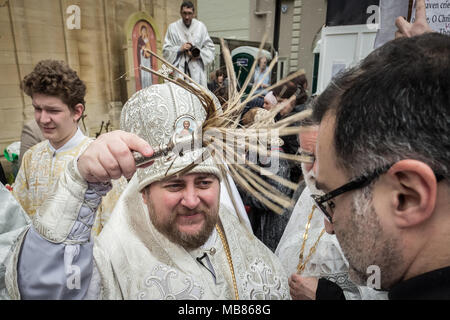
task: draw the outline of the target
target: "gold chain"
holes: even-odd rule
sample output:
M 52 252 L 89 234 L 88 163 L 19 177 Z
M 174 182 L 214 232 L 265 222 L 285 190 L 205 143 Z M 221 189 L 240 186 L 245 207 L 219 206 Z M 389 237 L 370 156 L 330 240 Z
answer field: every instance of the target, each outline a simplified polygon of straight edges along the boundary
M 237 287 L 237 284 L 232 261 L 231 254 L 228 244 L 223 233 L 222 232 L 221 228 L 216 223 L 216 229 L 220 237 L 225 251 L 231 274 L 233 283 L 234 291 L 236 300 L 239 300 L 239 295 Z
M 308 235 L 312 217 L 316 207 L 314 204 L 308 218 L 308 219 L 307 223 L 305 227 L 305 231 L 303 235 L 303 240 L 299 256 L 299 262 L 297 268 L 297 274 L 301 274 L 304 270 L 308 261 L 310 260 L 311 256 L 315 253 L 318 243 L 325 231 L 325 227 L 324 230 L 323 228 L 319 236 L 312 247 L 310 248 L 309 253 L 305 260 L 303 259 L 306 242 L 308 238 Z

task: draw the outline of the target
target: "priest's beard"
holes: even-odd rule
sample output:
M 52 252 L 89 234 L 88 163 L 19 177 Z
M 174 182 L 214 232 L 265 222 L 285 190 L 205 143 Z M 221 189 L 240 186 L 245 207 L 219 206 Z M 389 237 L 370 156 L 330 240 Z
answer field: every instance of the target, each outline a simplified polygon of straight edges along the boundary
M 344 216 L 348 213 L 342 212 L 339 219 L 336 219 L 333 224 L 335 232 L 345 256 L 349 263 L 349 275 L 353 282 L 378 289 L 383 288 L 388 288 L 391 284 L 397 280 L 393 276 L 398 272 L 403 260 L 398 238 L 386 232 L 383 228 L 381 224 L 372 202 L 372 192 L 369 187 L 364 189 L 355 191 L 352 201 L 348 219 Z M 380 271 L 378 280 L 375 278 L 376 274 L 371 266 L 375 266 Z
M 164 220 L 158 218 L 152 201 L 149 201 L 149 205 L 148 205 L 150 220 L 157 230 L 168 238 L 172 242 L 181 246 L 188 251 L 198 248 L 206 242 L 212 233 L 213 230 L 218 221 L 218 213 L 219 209 L 218 206 L 209 208 L 202 204 L 193 210 L 190 210 L 180 206 L 177 206 L 169 217 Z M 202 228 L 195 234 L 188 234 L 179 230 L 176 223 L 177 216 L 191 214 L 195 212 L 203 214 L 204 220 Z

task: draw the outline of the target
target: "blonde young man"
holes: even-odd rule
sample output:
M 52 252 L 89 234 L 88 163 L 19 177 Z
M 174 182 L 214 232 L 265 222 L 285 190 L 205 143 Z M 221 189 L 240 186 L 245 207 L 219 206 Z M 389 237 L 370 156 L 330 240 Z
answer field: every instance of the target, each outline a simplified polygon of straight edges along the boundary
M 210 157 L 183 175 L 173 175 L 197 159 L 206 150 L 198 149 L 176 157 L 172 154 L 157 159 L 149 167 L 136 169 L 131 150 L 135 150 L 146 156 L 153 155 L 152 147 L 167 144 L 181 121 L 187 117 L 199 128 L 204 120 L 206 113 L 197 97 L 171 83 L 151 86 L 138 92 L 124 105 L 120 127 L 129 132 L 117 131 L 106 134 L 94 141 L 78 159 L 71 162 L 59 182 L 57 192 L 39 209 L 33 224 L 18 240 L 8 264 L 6 279 L 9 296 L 15 299 L 80 299 L 91 298 L 114 299 L 290 299 L 287 278 L 277 257 L 256 238 L 220 200 L 222 174 Z M 123 175 L 131 179 L 117 204 L 109 221 L 99 236 L 93 240 L 89 235 L 96 208 L 102 197 L 110 189 L 110 181 Z
M 15 197 L 30 217 L 34 216 L 37 210 L 45 201 L 67 164 L 81 153 L 92 140 L 85 136 L 78 127 L 78 123 L 85 109 L 85 99 L 86 87 L 75 71 L 62 61 L 50 60 L 43 60 L 36 65 L 33 71 L 22 80 L 21 87 L 25 93 L 31 97 L 34 110 L 35 120 L 46 140 L 42 141 L 31 148 L 23 155 L 21 166 L 13 186 L 13 193 Z M 102 223 L 99 218 L 95 228 L 95 233 L 100 232 Z M 113 192 L 109 195 L 110 199 L 119 197 L 116 191 L 120 188 L 114 188 Z M 102 210 L 106 209 L 107 205 L 103 205 Z

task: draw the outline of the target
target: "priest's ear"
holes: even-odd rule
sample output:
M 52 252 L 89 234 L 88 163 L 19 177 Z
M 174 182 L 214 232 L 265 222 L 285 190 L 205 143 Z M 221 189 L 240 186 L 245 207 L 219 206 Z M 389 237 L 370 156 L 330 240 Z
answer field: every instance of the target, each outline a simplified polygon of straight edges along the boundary
M 404 228 L 411 227 L 422 223 L 431 218 L 435 208 L 437 193 L 437 182 L 436 177 L 432 169 L 426 164 L 420 161 L 408 159 L 402 160 L 393 165 L 388 172 L 389 177 L 392 179 L 394 192 L 393 203 L 395 224 L 399 227 Z

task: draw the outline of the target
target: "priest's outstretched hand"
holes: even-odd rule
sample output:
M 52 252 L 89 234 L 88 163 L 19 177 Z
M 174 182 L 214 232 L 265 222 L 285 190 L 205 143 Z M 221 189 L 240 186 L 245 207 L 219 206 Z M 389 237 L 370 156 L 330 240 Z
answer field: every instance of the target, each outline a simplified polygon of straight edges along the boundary
M 100 135 L 96 140 L 91 143 L 78 160 L 78 169 L 83 178 L 88 182 L 108 182 L 114 179 L 118 179 L 123 175 L 128 179 L 132 177 L 136 170 L 135 162 L 131 151 L 137 151 L 147 157 L 153 155 L 153 150 L 148 143 L 137 135 L 123 131 L 117 130 Z

